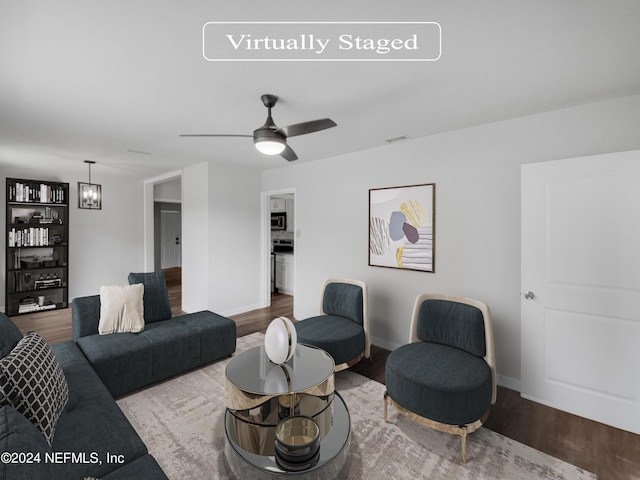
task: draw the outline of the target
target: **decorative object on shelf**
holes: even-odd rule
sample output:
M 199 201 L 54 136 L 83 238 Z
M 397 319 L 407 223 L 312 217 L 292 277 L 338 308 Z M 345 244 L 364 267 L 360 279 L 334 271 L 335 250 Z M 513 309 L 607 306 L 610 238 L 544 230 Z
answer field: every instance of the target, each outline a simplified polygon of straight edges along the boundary
M 287 362 L 293 355 L 295 351 L 297 343 L 297 333 L 291 320 L 285 317 L 278 317 L 269 324 L 265 333 L 264 345 L 266 354 L 270 361 L 276 364 L 281 364 Z
M 101 209 L 102 203 L 101 185 L 91 183 L 91 165 L 97 163 L 94 161 L 86 160 L 83 162 L 88 164 L 89 172 L 89 183 L 78 182 L 78 207 L 82 209 Z
M 427 184 L 373 189 L 369 189 L 369 265 L 429 272 L 435 272 L 435 252 L 434 248 L 435 232 L 435 183 Z

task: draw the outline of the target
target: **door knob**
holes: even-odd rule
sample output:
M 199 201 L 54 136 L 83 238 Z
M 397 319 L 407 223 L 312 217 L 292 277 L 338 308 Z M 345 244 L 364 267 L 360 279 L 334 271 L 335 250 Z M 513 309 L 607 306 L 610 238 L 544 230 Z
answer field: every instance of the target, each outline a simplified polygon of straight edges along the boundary
M 534 298 L 535 297 L 534 293 L 530 291 L 526 291 L 524 294 L 524 298 L 528 300 L 530 300 Z

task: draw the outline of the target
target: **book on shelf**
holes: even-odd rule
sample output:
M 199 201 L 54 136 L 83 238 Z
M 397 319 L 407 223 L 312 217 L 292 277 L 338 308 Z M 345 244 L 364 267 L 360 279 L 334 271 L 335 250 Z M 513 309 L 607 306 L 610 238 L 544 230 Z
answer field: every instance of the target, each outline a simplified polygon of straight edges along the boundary
M 56 309 L 56 304 L 51 304 L 40 306 L 37 302 L 30 303 L 20 304 L 18 308 L 18 313 L 29 313 L 38 311 Z
M 8 240 L 8 247 L 35 247 L 48 246 L 50 245 L 49 238 L 49 228 L 43 227 L 33 227 L 22 229 L 15 229 L 15 227 L 9 231 Z
M 43 203 L 47 203 L 64 204 L 66 201 L 64 187 L 61 185 L 49 185 L 44 183 L 30 182 L 16 182 L 9 185 L 8 195 L 9 201 L 20 202 Z

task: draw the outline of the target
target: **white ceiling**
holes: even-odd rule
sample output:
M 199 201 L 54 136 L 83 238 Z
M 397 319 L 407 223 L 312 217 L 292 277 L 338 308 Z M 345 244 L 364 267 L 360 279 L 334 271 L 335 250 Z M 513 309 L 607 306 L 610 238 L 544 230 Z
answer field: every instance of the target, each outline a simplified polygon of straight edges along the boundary
M 636 0 L 485 0 L 435 1 L 413 0 L 376 0 L 304 2 L 281 1 L 130 0 L 126 2 L 99 0 L 0 0 L 0 167 L 13 164 L 32 169 L 45 163 L 56 168 L 85 170 L 84 158 L 98 162 L 93 171 L 97 178 L 102 171 L 146 178 L 205 161 L 229 162 L 267 169 L 288 165 L 283 158 L 258 155 L 250 138 L 179 138 L 180 133 L 250 133 L 265 122 L 266 112 L 259 95 L 272 92 L 281 98 L 272 115 L 279 126 L 330 116 L 339 126 L 322 132 L 288 139 L 303 163 L 385 144 L 385 139 L 406 134 L 412 138 L 594 101 L 640 93 L 640 3 Z M 208 21 L 434 21 L 442 26 L 442 57 L 436 62 L 311 62 L 208 62 L 202 56 L 202 27 Z

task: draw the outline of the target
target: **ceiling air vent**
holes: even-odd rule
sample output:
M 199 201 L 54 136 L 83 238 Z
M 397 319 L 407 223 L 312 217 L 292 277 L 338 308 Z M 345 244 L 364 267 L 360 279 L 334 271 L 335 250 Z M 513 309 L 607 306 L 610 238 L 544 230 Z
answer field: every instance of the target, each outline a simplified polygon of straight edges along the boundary
M 385 140 L 385 142 L 390 143 L 390 144 L 393 143 L 406 140 L 410 138 L 408 135 L 401 135 L 401 136 L 390 138 Z

